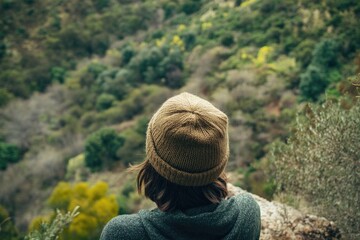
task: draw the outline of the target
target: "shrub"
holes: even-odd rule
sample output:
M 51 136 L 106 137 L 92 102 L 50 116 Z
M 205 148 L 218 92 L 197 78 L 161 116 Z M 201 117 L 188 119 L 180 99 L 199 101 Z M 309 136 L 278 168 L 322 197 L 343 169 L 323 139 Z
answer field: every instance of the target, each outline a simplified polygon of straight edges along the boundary
M 143 50 L 138 54 L 134 57 L 132 59 L 129 64 L 130 64 L 131 71 L 132 70 L 137 73 L 140 74 L 140 79 L 137 80 L 141 81 L 143 79 L 148 83 L 152 83 L 152 82 L 157 80 L 157 76 L 154 75 L 154 78 L 145 77 L 150 68 L 151 69 L 156 69 L 156 67 L 160 61 L 164 58 L 164 54 L 161 48 L 153 47 L 149 50 L 145 49 Z
M 103 165 L 107 167 L 111 165 L 113 161 L 119 160 L 116 154 L 119 148 L 123 146 L 124 142 L 124 138 L 120 136 L 116 133 L 114 129 L 107 128 L 103 128 L 92 134 L 87 138 L 85 145 L 85 158 L 86 166 L 94 171 L 103 168 Z
M 324 92 L 329 83 L 328 79 L 327 79 L 325 74 L 323 71 L 323 69 L 313 65 L 311 65 L 307 68 L 306 72 L 300 75 L 300 86 L 299 86 L 303 100 L 310 100 L 314 101 L 318 100 L 319 96 Z
M 235 41 L 234 42 L 234 38 L 233 35 L 229 33 L 230 34 L 225 34 L 221 39 L 221 44 L 224 46 L 229 47 L 233 45 Z
M 171 88 L 178 88 L 184 85 L 184 79 L 182 71 L 183 69 L 183 58 L 181 52 L 178 50 L 174 50 L 169 52 L 167 56 L 163 58 L 163 59 L 159 64 L 158 68 L 160 69 L 160 78 L 164 79 L 164 85 Z
M 235 0 L 235 6 L 240 6 L 243 1 L 244 0 Z
M 53 210 L 58 209 L 63 212 L 70 211 L 79 205 L 81 213 L 70 224 L 68 229 L 65 229 L 61 235 L 62 239 L 71 239 L 86 240 L 99 239 L 100 235 L 102 229 L 109 220 L 118 214 L 118 210 L 119 208 L 114 195 L 110 195 L 108 192 L 108 185 L 104 182 L 99 182 L 91 187 L 86 182 L 81 182 L 74 185 L 64 182 L 60 182 L 55 188 L 48 200 L 49 205 Z
M 19 161 L 21 157 L 20 151 L 18 147 L 15 145 L 2 142 L 0 142 L 0 170 L 3 170 L 7 168 L 8 163 L 15 163 Z
M 10 93 L 4 88 L 0 88 L 0 107 L 2 107 L 6 105 L 13 97 L 14 96 Z
M 189 15 L 198 11 L 201 7 L 201 2 L 203 1 L 195 0 L 186 0 L 182 6 L 181 8 L 182 10 L 185 14 Z
M 183 67 L 183 56 L 181 52 L 176 45 L 172 50 L 166 45 L 160 48 L 158 47 L 153 47 L 149 50 L 145 49 L 138 54 L 130 60 L 129 66 L 133 73 L 135 73 L 139 76 L 136 76 L 137 82 L 144 82 L 150 84 L 163 84 L 171 88 L 178 88 L 184 84 L 182 73 Z
M 117 197 L 118 204 L 120 205 L 120 209 L 119 210 L 120 214 L 129 214 L 138 212 L 141 209 L 153 209 L 155 204 L 149 199 L 145 198 L 145 197 L 138 194 L 136 190 L 136 183 L 135 179 L 132 178 L 128 180 L 123 184 L 120 194 Z
M 182 37 L 184 44 L 185 42 L 185 49 L 188 50 L 189 50 L 195 45 L 196 41 L 196 33 L 192 31 L 188 31 L 190 32 L 186 32 L 182 34 L 181 35 L 181 39 Z
M 135 50 L 134 49 L 131 45 L 128 45 L 121 50 L 122 61 L 122 65 L 125 65 L 129 63 L 132 58 L 135 54 Z
M 94 1 L 93 2 L 93 3 L 96 9 L 100 11 L 109 6 L 110 0 L 96 0 Z
M 98 77 L 96 80 L 97 93 L 98 92 L 110 94 L 114 96 L 118 99 L 120 100 L 124 98 L 128 93 L 131 90 L 133 82 L 134 77 L 134 73 L 131 71 L 127 69 L 120 69 L 114 68 L 102 72 Z
M 1 81 L 0 82 L 0 86 L 2 89 L 6 89 L 6 91 L 15 96 L 24 98 L 29 96 L 30 94 L 30 87 L 25 82 L 26 74 L 22 69 L 16 68 L 15 67 L 11 69 L 5 69 L 1 71 L 0 76 Z
M 57 210 L 55 218 L 50 222 L 45 222 L 43 218 L 44 217 L 41 217 L 35 218 L 35 222 L 39 221 L 41 222 L 35 224 L 39 225 L 31 232 L 25 237 L 25 240 L 37 240 L 42 239 L 51 240 L 55 240 L 59 239 L 59 236 L 62 232 L 74 219 L 76 217 L 79 215 L 78 208 L 80 207 L 75 207 L 73 211 L 72 212 L 68 211 L 65 215 L 61 211 Z
M 0 239 L 15 240 L 19 240 L 20 238 L 18 231 L 15 226 L 6 209 L 4 208 L 0 205 Z
M 316 43 L 314 40 L 309 39 L 305 39 L 305 40 L 299 43 L 294 49 L 291 54 L 292 55 L 296 57 L 297 62 L 299 62 L 303 68 L 307 67 L 310 63 L 312 59 L 312 57 L 311 55 L 314 49 L 314 47 Z
M 88 88 L 94 84 L 101 73 L 105 71 L 107 68 L 106 66 L 99 63 L 93 62 L 92 61 L 85 69 L 81 69 L 79 73 L 78 74 L 80 75 L 79 80 L 75 79 L 75 81 L 79 81 L 81 87 L 86 88 L 84 89 Z
M 99 95 L 96 101 L 96 106 L 97 110 L 105 110 L 109 108 L 113 105 L 113 103 L 116 99 L 113 95 L 105 93 Z
M 87 176 L 88 176 L 89 172 L 88 168 L 86 168 L 84 154 L 80 154 L 70 159 L 69 160 L 66 169 L 66 179 L 70 179 L 76 181 L 84 180 Z
M 123 132 L 122 135 L 126 140 L 123 147 L 119 150 L 117 154 L 118 154 L 119 158 L 121 158 L 123 163 L 130 163 L 139 162 L 143 160 L 145 156 L 145 151 L 144 153 L 145 145 L 145 136 L 148 120 L 147 118 L 140 118 L 134 128 L 130 128 Z
M 337 56 L 338 54 L 338 43 L 334 40 L 330 39 L 326 39 L 321 42 L 317 44 L 313 52 L 312 60 L 310 64 L 307 68 L 305 72 L 300 77 L 300 88 L 302 100 L 310 100 L 314 101 L 318 100 L 319 96 L 323 93 L 331 81 L 337 81 L 341 79 L 341 75 L 339 73 L 336 69 L 338 62 Z M 337 72 L 338 74 L 333 75 Z
M 169 1 L 167 2 L 165 2 L 163 6 L 164 11 L 165 15 L 165 19 L 167 19 L 173 15 L 178 11 L 178 5 L 173 2 Z
M 53 69 L 52 67 L 50 71 L 51 73 L 51 81 L 54 82 L 56 81 L 60 83 L 64 83 L 64 82 L 66 75 L 66 69 L 65 69 L 61 67 L 53 67 Z
M 313 54 L 312 64 L 327 67 L 335 67 L 338 63 L 338 52 L 339 48 L 338 44 L 335 40 L 331 39 L 325 39 L 316 45 Z
M 358 101 L 349 109 L 342 107 L 350 104 L 338 104 L 327 102 L 321 106 L 306 105 L 305 109 L 306 117 L 298 115 L 294 132 L 286 143 L 277 143 L 273 149 L 271 156 L 274 175 L 278 189 L 278 193 L 282 192 L 303 197 L 316 212 L 336 222 L 339 226 L 350 239 L 351 235 L 360 232 L 360 207 L 359 203 L 360 169 L 359 161 L 360 157 L 359 145 L 360 133 L 360 102 Z

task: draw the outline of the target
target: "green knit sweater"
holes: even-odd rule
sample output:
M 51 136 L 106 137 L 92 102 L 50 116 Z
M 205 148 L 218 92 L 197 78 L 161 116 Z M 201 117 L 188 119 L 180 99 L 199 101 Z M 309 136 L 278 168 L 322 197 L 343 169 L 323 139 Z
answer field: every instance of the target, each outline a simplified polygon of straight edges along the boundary
M 250 194 L 240 194 L 225 200 L 217 205 L 209 205 L 184 211 L 163 212 L 158 209 L 150 210 L 141 210 L 138 214 L 124 215 L 117 216 L 107 223 L 101 235 L 100 240 L 118 240 L 122 239 L 131 240 L 135 240 L 147 239 L 154 240 L 177 239 L 202 239 L 206 240 L 215 239 L 232 239 L 255 240 L 259 239 L 261 224 L 259 206 Z

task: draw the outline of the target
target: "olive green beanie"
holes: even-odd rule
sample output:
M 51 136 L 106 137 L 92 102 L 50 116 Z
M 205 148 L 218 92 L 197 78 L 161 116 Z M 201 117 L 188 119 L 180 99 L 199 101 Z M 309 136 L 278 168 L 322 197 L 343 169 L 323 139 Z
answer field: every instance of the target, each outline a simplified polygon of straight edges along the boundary
M 186 186 L 201 186 L 206 185 L 214 181 L 223 172 L 227 162 L 229 154 L 228 131 L 228 119 L 226 115 L 207 101 L 194 95 L 187 93 L 182 93 L 167 100 L 154 115 L 150 120 L 147 131 L 146 144 L 146 153 L 148 161 L 159 174 L 169 181 L 176 184 Z

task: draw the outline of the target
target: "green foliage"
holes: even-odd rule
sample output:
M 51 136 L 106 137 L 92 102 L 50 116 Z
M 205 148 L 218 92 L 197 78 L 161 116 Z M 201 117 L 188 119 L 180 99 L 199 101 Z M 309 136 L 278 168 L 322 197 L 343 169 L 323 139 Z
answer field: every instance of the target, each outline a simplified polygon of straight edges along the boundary
M 72 221 L 68 229 L 65 229 L 61 235 L 63 239 L 71 239 L 86 240 L 99 239 L 100 234 L 102 229 L 109 220 L 117 215 L 119 208 L 114 195 L 108 195 L 108 185 L 103 182 L 99 182 L 91 187 L 86 182 L 81 182 L 71 186 L 70 183 L 60 182 L 53 191 L 48 200 L 48 204 L 54 209 L 59 209 L 64 212 L 69 211 L 79 205 L 82 213 Z
M 235 0 L 235 6 L 240 6 L 243 1 L 244 0 Z
M 6 105 L 13 97 L 14 96 L 5 89 L 4 88 L 0 88 L 0 107 L 2 107 Z
M 341 76 L 338 71 L 333 69 L 338 65 L 338 43 L 333 40 L 327 40 L 327 39 L 317 44 L 313 52 L 312 60 L 310 64 L 307 68 L 305 72 L 300 77 L 300 86 L 299 86 L 303 100 L 309 100 L 314 101 L 318 100 L 319 96 L 323 93 L 331 81 L 337 81 L 341 79 Z
M 20 238 L 18 231 L 15 226 L 6 209 L 0 205 L 0 239 L 13 240 L 19 240 Z
M 65 214 L 58 210 L 56 211 L 56 215 L 54 219 L 50 222 L 49 223 L 45 222 L 42 222 L 39 227 L 39 229 L 33 231 L 28 234 L 25 238 L 25 240 L 37 240 L 41 239 L 52 240 L 57 240 L 66 227 L 72 222 L 73 222 L 75 218 L 79 215 L 78 211 L 79 207 L 75 207 L 71 212 L 69 211 Z
M 61 67 L 55 67 L 51 68 L 51 81 L 54 82 L 64 83 L 64 82 L 66 75 L 66 69 L 65 69 Z
M 133 90 L 128 94 L 127 98 L 119 102 L 116 102 L 113 107 L 102 112 L 98 114 L 94 120 L 98 123 L 115 124 L 132 118 L 146 109 L 147 107 L 152 105 L 151 101 L 147 100 L 147 98 L 161 93 L 161 88 L 154 85 L 144 85 L 143 87 L 137 88 Z M 91 114 L 88 118 L 92 118 Z M 92 121 L 92 119 L 84 119 L 88 120 Z
M 195 45 L 196 41 L 196 33 L 192 31 L 189 31 L 185 32 L 181 34 L 181 38 L 183 39 L 185 46 L 186 49 L 189 50 Z
M 135 50 L 134 49 L 131 45 L 128 45 L 121 50 L 122 61 L 122 65 L 125 65 L 129 63 L 131 59 L 135 54 Z
M 85 69 L 81 69 L 80 74 L 79 72 L 80 76 L 79 79 L 74 79 L 75 83 L 71 83 L 74 84 L 78 84 L 83 88 L 88 88 L 96 83 L 97 80 L 100 74 L 107 70 L 107 66 L 104 65 L 96 62 L 91 62 Z
M 178 5 L 175 3 L 171 1 L 166 1 L 163 6 L 164 11 L 165 15 L 166 20 L 167 19 L 173 15 L 178 11 Z
M 109 108 L 113 105 L 113 103 L 116 99 L 113 95 L 105 93 L 99 95 L 96 101 L 96 106 L 97 110 L 105 110 Z
M 299 62 L 303 68 L 308 66 L 310 63 L 312 59 L 312 53 L 316 44 L 316 43 L 314 40 L 310 39 L 305 39 L 305 40 L 298 44 L 294 49 L 292 53 L 292 55 L 294 55 Z
M 21 71 L 21 70 L 17 68 L 12 68 L 14 69 L 8 69 L 10 70 L 5 69 L 0 72 L 0 77 L 1 81 L 0 82 L 0 86 L 2 89 L 6 89 L 6 92 L 15 96 L 20 97 L 28 97 L 30 89 L 26 86 L 25 81 L 25 73 Z
M 335 40 L 331 39 L 325 39 L 315 46 L 315 47 L 311 64 L 314 65 L 318 66 L 322 66 L 326 69 L 333 67 L 335 67 L 338 63 L 338 51 L 339 47 L 337 42 Z
M 358 101 L 352 106 L 344 100 L 339 104 L 328 102 L 321 106 L 307 105 L 305 109 L 306 118 L 299 114 L 294 131 L 287 143 L 278 143 L 273 149 L 272 163 L 274 176 L 278 187 L 278 192 L 284 192 L 288 194 L 301 196 L 307 201 L 312 210 L 330 219 L 335 221 L 349 239 L 351 235 L 360 232 L 360 225 L 358 219 L 360 218 L 359 199 L 360 171 L 359 166 L 360 153 L 359 149 L 360 129 L 360 102 Z
M 58 41 L 48 43 L 49 48 L 53 50 L 58 49 L 56 50 L 61 50 L 65 52 L 70 50 L 79 57 L 89 56 L 93 54 L 104 54 L 109 46 L 109 36 L 100 33 L 94 36 L 90 29 L 86 28 L 81 31 L 78 30 L 82 27 L 76 23 L 74 23 L 60 30 L 60 31 L 57 35 Z
M 110 0 L 92 0 L 94 4 L 96 9 L 98 10 L 102 10 L 107 7 L 109 6 Z
M 224 46 L 229 47 L 233 45 L 235 41 L 234 42 L 234 38 L 232 34 L 226 34 L 222 36 L 221 40 L 221 44 Z
M 8 164 L 10 163 L 14 163 L 18 162 L 21 158 L 20 150 L 16 145 L 10 144 L 3 142 L 0 141 L 0 170 L 2 170 L 6 169 Z
M 120 207 L 119 212 L 121 214 L 128 214 L 135 213 L 142 209 L 151 209 L 155 207 L 155 204 L 149 199 L 145 198 L 145 197 L 138 194 L 136 187 L 136 182 L 134 178 L 129 178 L 131 179 L 126 180 L 121 189 L 120 193 L 117 197 L 117 200 Z
M 132 213 L 132 209 L 130 209 L 130 204 L 131 206 L 130 199 L 130 195 L 134 194 L 136 191 L 136 185 L 135 181 L 126 181 L 122 186 L 121 192 L 120 193 L 117 197 L 117 201 L 120 207 L 119 209 L 119 213 L 122 214 L 128 214 Z
M 185 0 L 181 8 L 184 13 L 188 15 L 197 12 L 201 7 L 202 1 L 200 0 Z
M 264 158 L 251 164 L 249 167 L 240 169 L 243 173 L 243 179 L 239 185 L 248 191 L 267 199 L 272 201 L 276 188 L 276 186 L 273 180 L 274 179 L 270 179 L 266 172 L 269 168 L 269 161 Z
M 0 64 L 2 71 L 0 78 L 7 77 L 5 73 L 9 71 L 16 70 L 18 78 L 10 77 L 11 88 L 5 84 L 0 83 L 0 88 L 5 88 L 16 97 L 26 97 L 35 91 L 43 91 L 55 81 L 64 82 L 64 73 L 63 69 L 72 70 L 80 58 L 96 55 L 104 55 L 110 46 L 110 42 L 114 37 L 123 38 L 149 26 L 156 17 L 154 9 L 158 9 L 160 3 L 148 2 L 137 2 L 127 1 L 128 4 L 124 5 L 126 1 L 92 0 L 82 1 L 78 0 L 72 1 L 63 1 L 53 4 L 49 1 L 36 1 L 31 0 L 21 1 L 7 1 L 1 3 L 0 7 L 4 12 L 4 17 L 0 21 L 0 27 L 2 31 L 0 35 Z
M 84 154 L 80 154 L 76 156 L 70 159 L 69 159 L 66 170 L 66 174 L 65 178 L 69 180 L 80 181 L 84 180 L 89 175 L 89 171 L 87 167 L 86 169 Z
M 104 128 L 97 131 L 92 134 L 86 139 L 85 146 L 85 160 L 86 166 L 94 171 L 102 169 L 103 167 L 107 167 L 111 166 L 112 162 L 119 160 L 116 154 L 119 149 L 124 145 L 124 138 L 118 135 L 114 129 Z
M 150 84 L 163 84 L 171 88 L 178 88 L 182 86 L 184 82 L 182 74 L 183 66 L 183 58 L 182 54 L 180 50 L 176 48 L 172 49 L 167 46 L 160 47 L 153 47 L 149 50 L 145 49 L 140 52 L 130 61 L 129 66 L 133 73 L 138 74 L 136 78 L 138 82 L 144 82 Z
M 301 92 L 302 97 L 307 100 L 309 100 L 316 101 L 319 97 L 325 90 L 329 83 L 329 82 L 323 69 L 313 65 L 311 65 L 307 68 L 306 72 L 301 75 L 301 79 L 299 87 Z
M 127 69 L 120 69 L 113 68 L 115 69 L 110 69 L 102 72 L 99 76 L 96 81 L 96 85 L 99 87 L 99 91 L 103 93 L 112 94 L 110 95 L 116 96 L 116 98 L 120 100 L 124 98 L 130 91 L 132 88 L 133 81 L 134 77 L 134 73 L 131 71 Z
M 124 146 L 119 150 L 117 154 L 120 159 L 122 159 L 122 162 L 127 163 L 133 163 L 142 161 L 144 159 L 145 155 L 144 148 L 145 150 L 145 142 L 146 136 L 145 136 L 148 120 L 148 118 L 144 117 L 140 119 L 136 123 L 135 127 L 131 128 L 128 129 L 121 134 L 124 137 L 125 141 Z

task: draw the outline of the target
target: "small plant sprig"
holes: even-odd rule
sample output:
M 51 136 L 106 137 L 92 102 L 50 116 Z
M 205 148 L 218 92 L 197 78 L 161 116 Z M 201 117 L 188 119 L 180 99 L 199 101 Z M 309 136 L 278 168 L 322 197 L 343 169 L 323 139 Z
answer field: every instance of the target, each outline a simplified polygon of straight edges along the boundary
M 349 77 L 349 81 L 350 80 L 352 85 L 356 88 L 358 95 L 355 97 L 360 98 L 360 72 L 359 74 L 355 76 Z
M 25 240 L 55 240 L 59 239 L 59 235 L 64 229 L 66 227 L 72 222 L 75 217 L 79 215 L 80 212 L 78 211 L 80 207 L 76 206 L 72 212 L 68 211 L 65 215 L 59 210 L 56 211 L 56 217 L 50 223 L 44 222 L 40 225 L 40 229 L 32 232 L 28 234 L 25 238 Z

